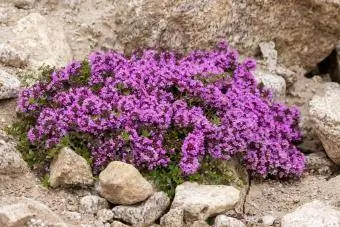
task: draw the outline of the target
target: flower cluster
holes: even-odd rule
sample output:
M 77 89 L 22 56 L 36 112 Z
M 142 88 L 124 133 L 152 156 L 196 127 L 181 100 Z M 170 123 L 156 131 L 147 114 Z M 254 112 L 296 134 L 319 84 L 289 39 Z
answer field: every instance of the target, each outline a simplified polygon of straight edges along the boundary
M 28 131 L 28 137 L 31 143 L 44 143 L 46 150 L 55 146 L 66 136 L 71 133 L 86 135 L 86 142 L 93 158 L 93 168 L 98 171 L 113 160 L 121 160 L 142 168 L 153 169 L 157 167 L 166 167 L 174 156 L 179 157 L 179 165 L 184 175 L 193 174 L 199 170 L 202 159 L 207 156 L 214 159 L 227 160 L 234 156 L 240 157 L 245 166 L 255 174 L 265 176 L 269 174 L 281 177 L 299 175 L 303 172 L 305 160 L 294 144 L 302 138 L 298 127 L 299 111 L 295 108 L 291 108 L 272 100 L 271 92 L 256 83 L 252 72 L 255 68 L 255 62 L 249 59 L 239 63 L 237 52 L 228 47 L 225 43 L 221 43 L 215 49 L 208 51 L 194 51 L 185 56 L 180 56 L 174 53 L 149 50 L 133 53 L 130 58 L 116 52 L 96 52 L 91 54 L 87 63 L 75 62 L 60 70 L 54 72 L 48 82 L 39 83 L 21 92 L 18 107 L 19 111 L 36 119 L 36 124 Z M 88 66 L 89 75 L 84 75 Z M 87 81 L 80 82 L 79 77 Z

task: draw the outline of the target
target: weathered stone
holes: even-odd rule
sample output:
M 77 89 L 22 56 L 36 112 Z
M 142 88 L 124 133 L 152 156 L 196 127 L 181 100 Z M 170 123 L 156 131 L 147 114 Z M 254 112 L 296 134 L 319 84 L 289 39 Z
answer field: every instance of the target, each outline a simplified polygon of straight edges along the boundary
M 265 0 L 259 1 L 220 0 L 202 1 L 189 0 L 167 1 L 146 0 L 142 1 L 115 1 L 109 6 L 105 5 L 108 9 L 104 11 L 100 9 L 93 9 L 89 14 L 96 15 L 103 11 L 102 17 L 97 17 L 96 25 L 103 24 L 100 35 L 92 36 L 98 40 L 100 44 L 112 36 L 114 41 L 110 48 L 121 49 L 127 52 L 145 46 L 152 46 L 161 47 L 183 51 L 210 47 L 215 44 L 217 40 L 224 39 L 247 55 L 255 53 L 260 42 L 271 40 L 275 40 L 275 45 L 281 60 L 285 65 L 298 65 L 310 67 L 314 65 L 329 53 L 335 43 L 339 40 L 340 31 L 339 26 L 340 21 L 339 14 L 340 0 L 315 0 L 303 1 L 289 0 L 285 1 Z
M 184 219 L 187 224 L 196 220 L 205 220 L 209 217 L 229 210 L 233 208 L 239 200 L 240 192 L 235 188 L 231 186 L 219 185 L 200 185 L 196 183 L 191 183 L 187 182 L 178 186 L 177 185 L 175 196 L 172 205 L 171 209 L 178 208 L 182 208 L 184 211 Z
M 267 69 L 271 72 L 275 72 L 276 68 L 278 55 L 276 50 L 275 49 L 275 43 L 271 41 L 272 42 L 262 42 L 259 44 L 260 50 L 264 59 L 266 63 Z
M 34 200 L 22 197 L 4 197 L 0 199 L 1 200 L 0 204 L 4 205 L 0 209 L 0 226 L 13 227 L 25 226 L 27 222 L 31 222 L 32 218 L 36 219 L 40 219 L 48 226 L 52 226 L 65 227 L 67 226 L 61 218 L 53 212 L 46 206 L 39 202 Z
M 109 209 L 100 209 L 102 210 L 98 210 L 97 215 L 98 220 L 104 223 L 112 220 L 113 218 L 113 212 Z
M 308 171 L 311 173 L 324 175 L 328 175 L 332 174 L 335 170 L 336 169 L 336 165 L 330 160 L 324 152 L 314 152 L 316 153 L 312 153 L 306 156 L 307 164 Z
M 49 182 L 52 187 L 65 186 L 82 186 L 89 185 L 93 184 L 93 178 L 90 166 L 89 165 L 84 158 L 77 154 L 71 149 L 67 147 L 63 147 L 59 152 L 52 162 L 50 169 L 50 175 Z
M 27 172 L 28 170 L 27 164 L 25 162 L 22 158 L 20 153 L 16 150 L 14 144 L 7 142 L 4 141 L 0 139 L 0 174 L 5 175 L 12 175 L 21 174 Z
M 10 74 L 5 71 L 0 69 L 0 100 L 5 99 L 17 97 L 18 94 L 20 89 L 20 82 L 17 78 L 16 76 Z
M 340 164 L 340 100 L 340 85 L 336 83 L 327 83 L 325 87 L 325 91 L 323 95 L 315 95 L 312 99 L 310 103 L 310 115 L 314 123 L 314 127 L 317 134 L 320 139 L 327 154 L 331 160 L 337 164 Z
M 119 219 L 131 224 L 135 226 L 142 227 L 147 226 L 151 224 L 161 216 L 170 204 L 170 200 L 168 196 L 163 192 L 157 192 L 151 196 L 148 200 L 139 205 L 135 205 L 127 206 L 125 205 L 117 206 L 112 209 L 115 219 Z
M 143 177 L 136 168 L 129 164 L 117 161 L 112 162 L 100 173 L 99 178 L 98 193 L 103 197 L 114 204 L 119 204 L 128 205 L 137 203 L 143 201 L 149 197 L 153 192 L 152 185 L 146 180 Z
M 126 225 L 118 221 L 115 221 L 111 223 L 111 227 L 128 227 L 128 225 Z
M 281 227 L 323 227 L 336 226 L 334 227 L 340 226 L 340 211 L 336 210 L 322 202 L 317 200 L 315 201 L 305 204 L 297 209 L 291 213 L 287 214 L 282 218 L 281 223 Z
M 16 26 L 12 29 L 12 33 L 7 35 L 13 35 L 13 39 L 8 40 L 8 43 L 14 48 L 18 50 L 22 50 L 24 54 L 29 56 L 28 60 L 31 66 L 37 68 L 44 64 L 55 66 L 62 66 L 72 60 L 72 54 L 65 35 L 64 33 L 63 26 L 59 23 L 53 23 L 38 13 L 32 13 L 25 17 L 24 17 L 18 21 Z
M 170 211 L 164 215 L 163 216 L 160 220 L 160 223 L 162 227 L 183 227 L 184 225 L 184 220 L 183 222 L 184 214 L 183 209 L 177 208 L 173 208 L 175 209 L 170 209 Z
M 23 55 L 25 54 L 20 53 L 16 50 L 10 46 L 4 43 L 0 43 L 0 63 L 1 63 L 7 66 L 20 67 L 27 65 L 27 56 Z
M 199 221 L 194 221 L 194 222 L 188 225 L 188 226 L 193 227 L 209 227 L 210 225 L 206 222 L 203 220 L 197 220 Z
M 275 221 L 275 217 L 271 215 L 266 215 L 261 218 L 263 224 L 269 226 L 273 225 Z
M 80 201 L 80 205 L 79 209 L 81 213 L 90 214 L 95 214 L 99 211 L 97 210 L 106 209 L 110 208 L 108 203 L 105 199 L 98 196 L 92 195 L 91 195 L 83 197 Z
M 297 80 L 297 73 L 292 71 L 289 69 L 282 66 L 277 66 L 275 71 L 277 75 L 283 77 L 286 83 L 286 87 L 288 88 L 292 86 Z
M 35 2 L 35 0 L 13 0 L 13 3 L 15 7 L 22 9 L 28 9 L 32 8 Z
M 215 219 L 215 221 L 213 227 L 245 227 L 245 224 L 239 220 L 235 218 L 226 216 L 227 215 L 218 215 Z
M 262 71 L 263 70 L 256 70 L 255 75 L 255 79 L 256 79 L 258 83 L 263 83 L 264 87 L 272 91 L 274 99 L 279 100 L 283 100 L 285 96 L 286 90 L 286 85 L 285 80 L 281 77 L 271 73 Z

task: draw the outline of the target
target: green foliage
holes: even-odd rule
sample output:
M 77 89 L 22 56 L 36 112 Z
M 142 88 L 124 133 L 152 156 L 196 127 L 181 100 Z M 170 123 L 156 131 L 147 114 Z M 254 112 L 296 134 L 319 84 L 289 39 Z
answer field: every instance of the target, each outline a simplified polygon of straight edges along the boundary
M 50 187 L 49 176 L 49 174 L 44 174 L 42 178 L 40 179 L 41 181 L 40 182 L 43 187 L 48 188 Z
M 218 160 L 207 159 L 202 160 L 202 168 L 195 174 L 188 176 L 184 176 L 175 161 L 172 161 L 170 165 L 166 168 L 158 168 L 152 171 L 146 170 L 143 173 L 148 179 L 153 181 L 157 188 L 167 193 L 172 199 L 175 194 L 176 187 L 186 181 L 197 182 L 202 184 L 225 185 L 232 185 L 236 187 L 241 188 L 247 184 L 246 181 L 241 174 L 234 169 L 235 166 L 231 163 Z

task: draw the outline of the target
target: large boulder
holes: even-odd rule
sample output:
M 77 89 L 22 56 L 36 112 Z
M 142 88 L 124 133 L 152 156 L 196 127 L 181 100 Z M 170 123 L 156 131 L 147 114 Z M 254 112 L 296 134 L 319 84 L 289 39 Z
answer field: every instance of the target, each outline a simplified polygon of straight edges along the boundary
M 13 227 L 26 226 L 27 223 L 31 223 L 33 219 L 39 219 L 45 224 L 41 226 L 49 226 L 68 227 L 61 218 L 53 212 L 45 205 L 37 201 L 30 199 L 22 197 L 2 197 L 0 200 L 1 207 L 0 208 L 0 226 L 9 227 Z
M 94 181 L 93 178 L 90 166 L 84 158 L 77 154 L 71 149 L 67 147 L 63 147 L 59 152 L 52 162 L 50 168 L 50 175 L 49 182 L 52 187 L 65 186 L 81 186 L 92 185 Z
M 132 224 L 134 226 L 142 227 L 151 225 L 155 221 L 163 214 L 170 204 L 170 200 L 168 196 L 163 192 L 157 192 L 147 200 L 139 205 L 132 206 L 120 205 L 122 206 L 117 206 L 112 209 L 114 218 L 117 219 L 123 220 L 124 222 Z
M 219 185 L 201 185 L 194 183 L 186 182 L 176 187 L 175 196 L 171 208 L 180 208 L 184 210 L 184 219 L 186 223 L 191 223 L 197 220 L 205 220 L 209 217 L 233 209 L 236 204 L 239 200 L 240 196 L 240 191 L 235 188 L 231 186 Z
M 336 210 L 322 202 L 317 200 L 306 204 L 305 204 L 297 209 L 291 213 L 287 214 L 282 218 L 281 222 L 281 226 L 284 227 L 328 227 L 332 226 L 336 227 L 340 226 L 340 211 Z
M 18 80 L 16 76 L 12 75 L 1 69 L 0 70 L 0 100 L 5 99 L 17 97 L 18 94 L 20 89 L 20 81 Z
M 22 174 L 28 171 L 28 168 L 26 163 L 22 158 L 21 154 L 16 150 L 14 144 L 13 144 L 9 142 L 5 142 L 4 140 L 0 139 L 0 175 L 15 175 Z
M 136 168 L 129 164 L 117 161 L 113 161 L 101 172 L 99 176 L 99 180 L 98 191 L 100 195 L 109 201 L 114 204 L 119 204 L 128 205 L 137 203 L 143 201 L 149 197 L 153 193 L 153 189 L 151 184 L 145 179 L 143 177 Z
M 274 40 L 279 58 L 285 65 L 298 65 L 312 67 L 331 51 L 335 43 L 339 40 L 340 30 L 339 26 L 340 21 L 339 10 L 340 0 L 312 0 L 304 1 L 288 0 L 284 1 L 268 0 L 264 1 L 216 0 L 207 1 L 185 0 L 175 0 L 159 1 L 155 0 L 131 1 L 114 1 L 109 5 L 101 4 L 88 11 L 85 7 L 79 10 L 90 18 L 96 18 L 96 24 L 92 26 L 92 21 L 88 21 L 80 14 L 78 18 L 81 22 L 85 34 L 93 33 L 92 37 L 98 40 L 97 46 L 103 46 L 109 44 L 108 48 L 120 49 L 128 51 L 145 46 L 161 46 L 167 48 L 180 50 L 201 49 L 213 46 L 218 39 L 225 39 L 246 54 L 256 53 L 259 42 Z M 84 38 L 83 42 L 89 42 Z M 103 10 L 104 6 L 108 9 Z
M 340 164 L 340 98 L 340 85 L 336 83 L 329 83 L 325 85 L 325 89 L 324 94 L 320 95 L 315 95 L 310 102 L 310 114 L 313 121 L 315 130 L 322 143 L 325 150 L 330 159 L 337 164 Z

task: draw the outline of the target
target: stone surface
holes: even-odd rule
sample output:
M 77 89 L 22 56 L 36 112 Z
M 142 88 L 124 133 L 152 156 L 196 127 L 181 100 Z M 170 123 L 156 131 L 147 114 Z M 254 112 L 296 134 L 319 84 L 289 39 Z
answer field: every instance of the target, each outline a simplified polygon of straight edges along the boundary
M 218 215 L 215 219 L 213 227 L 245 227 L 245 224 L 241 221 L 235 218 L 226 216 L 227 215 Z
M 46 225 L 44 226 L 49 226 L 68 227 L 61 218 L 53 212 L 45 205 L 37 201 L 30 199 L 22 197 L 9 197 L 7 198 L 2 198 L 1 201 L 2 206 L 0 208 L 0 226 L 16 227 L 23 226 L 28 222 L 32 223 L 31 218 L 37 219 L 41 219 Z
M 160 219 L 160 223 L 162 227 L 183 227 L 184 225 L 184 220 L 183 222 L 184 214 L 183 209 L 177 208 L 173 208 L 175 209 L 170 209 L 170 211 L 161 217 L 163 218 Z
M 281 77 L 269 72 L 267 72 L 260 70 L 256 70 L 255 75 L 255 79 L 256 79 L 258 83 L 263 83 L 264 87 L 272 91 L 274 99 L 277 100 L 283 100 L 285 97 L 286 89 L 286 85 L 285 80 Z
M 197 220 L 199 221 L 194 221 L 193 223 L 188 226 L 192 227 L 209 227 L 210 225 L 206 222 L 202 220 Z
M 142 227 L 150 225 L 162 215 L 168 207 L 170 203 L 169 197 L 163 192 L 156 192 L 147 200 L 141 204 L 137 205 L 126 206 L 126 205 L 117 206 L 112 209 L 115 219 L 123 220 L 124 222 L 129 223 L 133 225 Z
M 182 208 L 184 211 L 184 219 L 187 224 L 196 220 L 205 220 L 209 217 L 229 210 L 233 208 L 239 200 L 240 194 L 239 190 L 231 186 L 217 185 L 201 185 L 194 183 L 186 182 L 176 187 L 175 196 L 171 208 Z
M 65 186 L 84 186 L 93 184 L 93 178 L 91 169 L 89 165 L 85 159 L 76 153 L 71 149 L 67 147 L 63 147 L 59 152 L 52 162 L 50 168 L 50 175 L 49 182 L 52 187 Z
M 288 88 L 292 86 L 297 80 L 297 73 L 289 69 L 282 66 L 277 66 L 275 71 L 277 75 L 283 77 L 286 83 L 286 87 Z
M 307 167 L 309 172 L 315 174 L 327 175 L 331 175 L 336 169 L 336 165 L 330 160 L 324 152 L 314 152 L 316 153 L 312 153 L 306 156 L 307 163 Z
M 136 168 L 129 164 L 117 161 L 112 162 L 100 173 L 99 178 L 98 193 L 103 197 L 114 204 L 119 204 L 128 205 L 137 203 L 143 201 L 149 197 L 153 192 L 152 185 L 146 180 L 143 177 Z
M 10 46 L 4 43 L 0 43 L 0 63 L 1 63 L 7 66 L 20 67 L 26 66 L 27 64 L 27 56 L 26 56 L 22 53 L 20 53 L 16 50 Z
M 111 221 L 113 218 L 113 212 L 109 209 L 100 209 L 102 210 L 98 210 L 97 215 L 98 220 L 104 223 L 107 222 Z
M 22 9 L 28 9 L 32 8 L 36 0 L 14 0 L 12 1 L 15 7 Z
M 14 144 L 10 143 L 11 142 L 6 142 L 0 139 L 0 175 L 15 175 L 22 174 L 29 171 L 26 163 L 22 158 L 21 155 L 15 148 Z
M 228 40 L 233 46 L 237 46 L 243 53 L 250 54 L 255 53 L 259 43 L 274 39 L 279 58 L 286 65 L 313 66 L 323 58 L 328 55 L 333 46 L 339 39 L 340 30 L 338 25 L 340 21 L 339 10 L 340 0 L 318 0 L 300 1 L 290 0 L 284 1 L 266 0 L 256 1 L 222 0 L 200 1 L 190 0 L 166 1 L 146 0 L 144 1 L 134 1 L 114 2 L 109 5 L 103 3 L 101 7 L 94 4 L 93 10 L 89 13 L 85 5 L 80 11 L 91 15 L 84 19 L 81 13 L 77 19 L 81 20 L 80 24 L 85 24 L 83 33 L 94 33 L 90 38 L 95 39 L 94 44 L 98 47 L 109 42 L 109 47 L 129 52 L 134 49 L 146 46 L 154 46 L 181 50 L 200 49 L 213 46 L 216 41 L 222 39 Z M 91 24 L 90 17 L 98 19 L 95 26 Z M 102 7 L 108 7 L 105 11 Z M 95 16 L 99 13 L 103 14 L 99 16 Z M 86 42 L 85 37 L 82 42 Z
M 340 211 L 336 210 L 322 202 L 317 200 L 315 201 L 305 204 L 297 209 L 291 213 L 287 214 L 282 218 L 281 223 L 282 227 L 326 227 L 333 226 L 335 227 L 340 226 Z
M 13 48 L 22 52 L 22 54 L 28 56 L 28 62 L 31 67 L 37 68 L 44 64 L 55 66 L 62 66 L 72 60 L 72 53 L 69 46 L 64 32 L 63 25 L 59 22 L 50 21 L 51 18 L 46 18 L 38 13 L 32 13 L 17 21 L 15 25 L 2 30 L 0 30 L 0 42 L 5 42 Z M 13 37 L 10 39 L 5 37 Z
M 320 95 L 315 95 L 310 102 L 310 114 L 314 123 L 314 127 L 317 134 L 320 139 L 327 154 L 330 159 L 337 164 L 340 164 L 340 98 L 340 85 L 336 83 L 326 83 L 324 94 Z
M 263 224 L 266 225 L 270 226 L 274 224 L 275 220 L 275 217 L 271 215 L 266 215 L 261 218 Z
M 115 221 L 111 223 L 111 227 L 128 227 L 128 225 L 126 225 L 118 221 Z
M 88 214 L 96 214 L 99 210 L 103 209 L 107 209 L 109 208 L 109 204 L 108 203 L 105 199 L 98 196 L 93 195 L 89 195 L 89 196 L 82 197 L 80 201 L 80 205 L 79 209 L 81 213 Z
M 20 89 L 20 81 L 18 80 L 16 76 L 12 75 L 1 69 L 0 70 L 0 100 L 5 99 L 17 97 L 18 94 Z
M 271 42 L 261 42 L 259 45 L 262 56 L 265 61 L 267 68 L 270 72 L 275 72 L 277 64 L 278 56 L 277 52 L 275 48 L 275 44 L 272 40 Z

